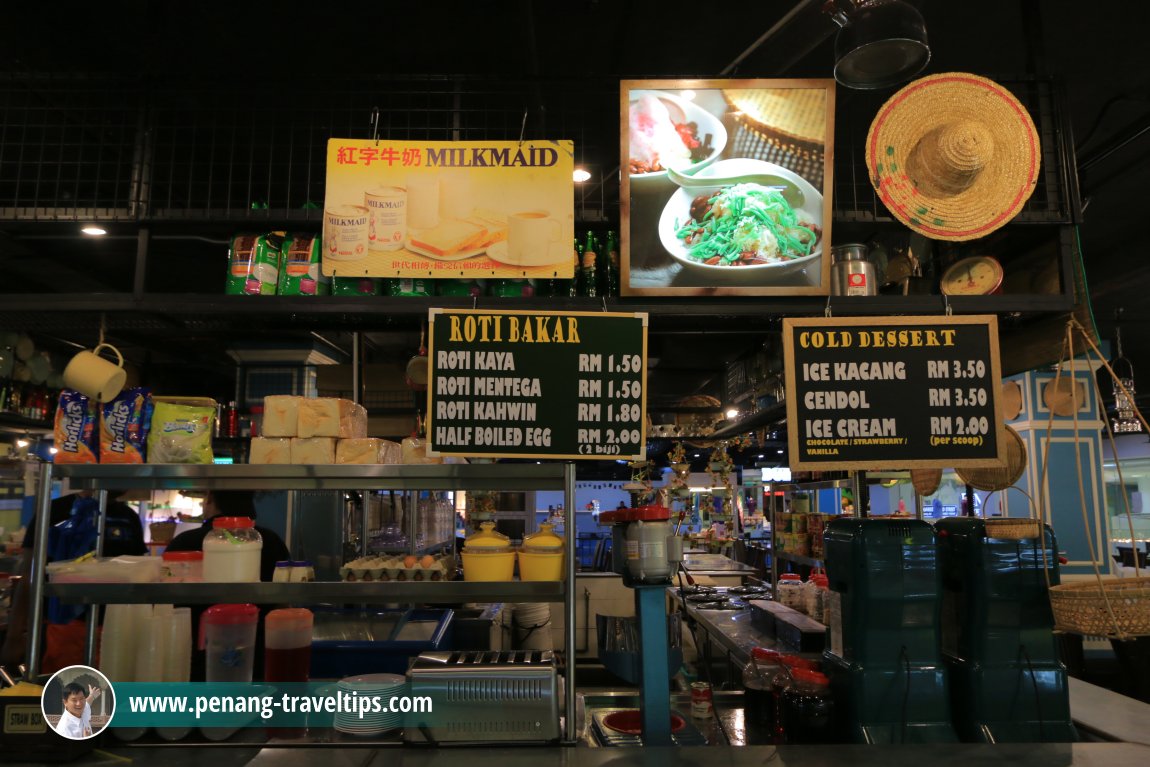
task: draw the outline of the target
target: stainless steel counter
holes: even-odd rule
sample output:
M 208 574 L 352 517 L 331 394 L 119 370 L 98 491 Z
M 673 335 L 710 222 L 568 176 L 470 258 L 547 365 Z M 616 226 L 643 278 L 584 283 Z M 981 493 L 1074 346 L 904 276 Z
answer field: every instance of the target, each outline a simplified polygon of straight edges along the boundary
M 732 574 L 751 575 L 757 572 L 754 568 L 721 555 L 715 554 L 692 554 L 684 556 L 683 565 L 690 574 L 716 574 L 727 575 Z
M 987 767 L 1144 767 L 1150 759 L 1150 747 L 1134 744 L 1086 743 L 1082 744 L 938 745 L 869 746 L 804 746 L 600 748 L 541 747 L 537 748 L 406 748 L 384 749 L 358 748 L 266 748 L 253 755 L 249 749 L 215 749 L 158 748 L 117 751 L 120 756 L 97 752 L 71 763 L 80 767 L 125 764 L 125 757 L 138 767 L 229 767 L 248 764 L 252 767 L 292 767 L 321 764 L 327 767 L 539 767 L 540 763 L 560 767 L 700 767 L 707 764 L 728 767 L 760 767 L 769 761 L 780 767 L 893 767 L 969 767 L 972 763 Z

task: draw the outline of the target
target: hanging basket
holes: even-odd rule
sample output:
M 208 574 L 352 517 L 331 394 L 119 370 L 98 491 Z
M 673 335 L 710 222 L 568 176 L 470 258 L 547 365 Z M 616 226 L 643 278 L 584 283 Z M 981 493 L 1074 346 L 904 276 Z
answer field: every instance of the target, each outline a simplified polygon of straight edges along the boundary
M 1121 640 L 1150 635 L 1150 581 L 1136 567 L 1135 578 L 1102 577 L 1099 562 L 1091 554 L 1096 579 L 1051 586 L 1047 588 L 1057 631 Z M 1083 326 L 1072 316 L 1067 324 L 1063 358 L 1059 363 L 1056 377 L 1047 388 L 1048 392 L 1067 394 L 1063 403 L 1067 414 L 1073 416 L 1076 457 L 1075 463 L 1080 497 L 1085 497 L 1078 440 L 1079 430 L 1077 403 L 1083 400 L 1078 382 L 1072 380 L 1066 383 L 1062 380 L 1064 362 L 1075 359 L 1074 336 L 1078 332 L 1091 352 L 1111 376 L 1117 386 L 1133 401 L 1132 397 Z M 1058 398 L 1047 402 L 1050 409 L 1045 447 L 1049 448 L 1051 430 Z M 1119 453 L 1108 421 L 1105 430 L 1114 455 Z M 1128 501 L 1124 496 L 1126 514 L 1133 538 L 1133 523 Z M 1144 427 L 1150 429 L 1150 425 L 1135 405 L 1134 412 Z M 1098 401 L 1102 400 L 1097 378 L 1091 378 Z M 1088 543 L 1091 535 L 1084 507 L 1083 519 Z M 1115 458 L 1119 482 L 1123 482 L 1120 462 Z M 1044 460 L 1042 482 L 1045 482 L 1049 461 Z
M 175 521 L 164 521 L 160 522 L 151 522 L 149 526 L 151 541 L 158 544 L 165 544 L 170 543 L 174 536 L 177 525 Z
M 1041 519 L 1034 517 L 994 517 L 988 518 L 984 517 L 983 521 L 986 529 L 986 537 L 1003 540 L 1022 540 L 1040 538 L 1043 534 L 1043 528 Z M 1030 511 L 1038 514 L 1037 506 L 1030 494 L 1020 487 L 1013 486 L 1003 490 L 1004 496 L 1006 491 L 1012 489 L 1024 495 L 1028 499 Z M 988 494 L 983 503 L 984 514 L 987 507 L 987 503 L 997 490 Z
M 1138 636 L 1150 635 L 1150 579 L 1101 579 L 1052 586 L 1048 591 L 1055 621 L 1055 629 L 1060 631 L 1123 640 Z
M 1005 540 L 1021 540 L 1041 537 L 1042 533 L 1041 521 L 1035 519 L 1015 518 L 992 518 L 984 520 L 988 537 Z

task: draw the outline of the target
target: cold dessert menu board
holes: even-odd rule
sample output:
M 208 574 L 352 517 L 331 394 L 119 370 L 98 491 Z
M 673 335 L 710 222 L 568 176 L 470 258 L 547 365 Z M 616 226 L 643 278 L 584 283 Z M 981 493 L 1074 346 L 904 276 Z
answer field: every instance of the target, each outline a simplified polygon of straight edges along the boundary
M 785 319 L 783 325 L 788 435 L 791 469 L 879 469 L 991 467 L 1004 465 L 1004 429 L 997 397 L 1001 378 L 996 316 Z
M 429 313 L 430 338 L 427 425 L 428 455 L 586 459 L 646 459 L 645 435 L 647 315 L 593 312 L 542 312 L 432 309 Z

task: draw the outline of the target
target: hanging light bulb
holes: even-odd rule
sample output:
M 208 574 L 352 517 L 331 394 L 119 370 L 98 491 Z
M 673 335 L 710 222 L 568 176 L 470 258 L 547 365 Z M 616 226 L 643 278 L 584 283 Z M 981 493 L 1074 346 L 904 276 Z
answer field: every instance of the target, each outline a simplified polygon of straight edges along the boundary
M 1111 430 L 1115 434 L 1143 433 L 1142 423 L 1135 413 L 1134 397 L 1135 393 L 1134 373 L 1132 364 L 1123 354 L 1120 325 L 1115 326 L 1116 356 L 1110 364 L 1116 379 L 1113 383 L 1113 392 L 1115 400 L 1115 413 L 1111 420 Z

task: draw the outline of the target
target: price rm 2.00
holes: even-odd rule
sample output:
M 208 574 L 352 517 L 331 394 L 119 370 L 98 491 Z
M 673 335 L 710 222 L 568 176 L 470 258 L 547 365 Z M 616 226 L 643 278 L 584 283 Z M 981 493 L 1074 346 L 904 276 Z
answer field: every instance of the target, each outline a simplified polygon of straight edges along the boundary
M 989 420 L 986 416 L 965 418 L 961 417 L 930 417 L 930 432 L 932 436 L 939 436 L 952 435 L 965 436 L 972 435 L 977 436 L 989 434 L 991 425 Z

